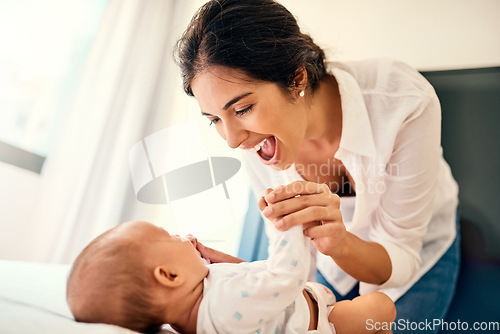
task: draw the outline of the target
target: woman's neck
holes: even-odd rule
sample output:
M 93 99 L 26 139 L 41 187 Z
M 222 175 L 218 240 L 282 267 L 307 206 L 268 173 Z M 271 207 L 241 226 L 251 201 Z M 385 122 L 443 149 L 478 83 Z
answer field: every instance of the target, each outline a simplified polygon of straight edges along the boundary
M 342 129 L 342 113 L 340 95 L 338 85 L 336 79 L 331 75 L 327 75 L 321 82 L 311 98 L 308 113 L 308 127 L 305 139 L 306 141 L 319 142 L 336 143 L 340 140 Z

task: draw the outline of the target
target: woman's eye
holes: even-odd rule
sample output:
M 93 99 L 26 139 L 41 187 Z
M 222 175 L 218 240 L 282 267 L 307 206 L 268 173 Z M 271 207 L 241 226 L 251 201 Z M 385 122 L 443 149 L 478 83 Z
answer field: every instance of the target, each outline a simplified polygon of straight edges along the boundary
M 253 106 L 252 104 L 251 106 L 250 106 L 246 108 L 241 110 L 235 111 L 236 116 L 242 116 L 247 113 L 251 111 Z M 212 118 L 214 119 L 209 119 L 210 123 L 210 125 L 216 125 L 220 120 L 220 118 Z
M 210 120 L 210 124 L 209 124 L 210 126 L 213 125 L 217 124 L 220 120 L 219 118 L 216 118 L 212 119 L 208 119 Z
M 250 105 L 250 106 L 242 110 L 236 111 L 236 114 L 237 116 L 241 116 L 251 111 L 253 106 L 254 105 Z

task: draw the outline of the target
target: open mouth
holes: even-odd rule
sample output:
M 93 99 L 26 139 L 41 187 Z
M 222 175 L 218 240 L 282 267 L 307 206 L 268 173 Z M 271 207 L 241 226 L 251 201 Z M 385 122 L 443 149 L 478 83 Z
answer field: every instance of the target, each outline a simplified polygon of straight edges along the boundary
M 277 162 L 278 148 L 277 142 L 275 136 L 270 136 L 258 144 L 252 150 L 258 154 L 265 164 L 272 164 Z

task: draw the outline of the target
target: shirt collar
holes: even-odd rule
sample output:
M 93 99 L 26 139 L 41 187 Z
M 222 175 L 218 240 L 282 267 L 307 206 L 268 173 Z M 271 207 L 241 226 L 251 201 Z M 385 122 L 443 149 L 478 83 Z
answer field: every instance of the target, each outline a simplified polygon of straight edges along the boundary
M 342 109 L 342 132 L 339 146 L 338 157 L 336 153 L 336 158 L 341 159 L 342 151 L 346 151 L 365 156 L 372 157 L 376 157 L 376 150 L 370 121 L 361 90 L 358 84 L 352 75 L 338 66 L 333 66 L 329 69 L 338 83 Z

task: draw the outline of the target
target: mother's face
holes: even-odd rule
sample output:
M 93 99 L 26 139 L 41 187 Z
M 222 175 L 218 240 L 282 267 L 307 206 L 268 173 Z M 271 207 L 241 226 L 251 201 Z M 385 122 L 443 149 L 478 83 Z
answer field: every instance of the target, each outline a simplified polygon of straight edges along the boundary
M 197 75 L 191 84 L 192 91 L 200 106 L 203 115 L 207 117 L 231 148 L 237 148 L 253 150 L 264 164 L 270 165 L 276 169 L 286 169 L 294 162 L 306 132 L 307 124 L 307 114 L 303 99 L 295 100 L 289 97 L 277 84 L 251 79 L 241 71 L 219 66 L 212 66 L 207 70 Z

